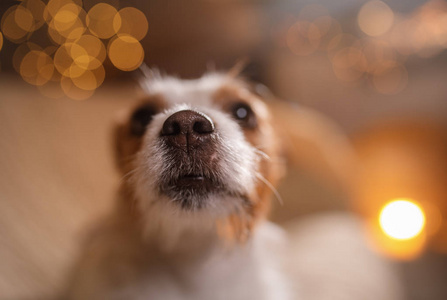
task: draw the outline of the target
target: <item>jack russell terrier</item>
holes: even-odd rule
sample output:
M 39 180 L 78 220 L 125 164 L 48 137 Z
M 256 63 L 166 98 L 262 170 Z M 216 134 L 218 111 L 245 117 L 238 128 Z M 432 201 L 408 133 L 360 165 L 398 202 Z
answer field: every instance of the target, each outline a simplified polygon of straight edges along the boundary
M 65 299 L 233 299 L 295 299 L 295 284 L 286 275 L 285 236 L 281 229 L 266 220 L 275 187 L 284 171 L 283 155 L 294 151 L 303 155 L 291 155 L 304 163 L 321 160 L 319 169 L 325 168 L 334 173 L 343 168 L 330 164 L 343 164 L 343 160 L 326 158 L 337 155 L 334 146 L 321 155 L 316 153 L 327 146 L 334 135 L 317 129 L 319 137 L 312 142 L 310 136 L 314 133 L 317 115 L 291 113 L 291 107 L 281 107 L 281 117 L 274 119 L 272 113 L 278 110 L 264 101 L 264 95 L 232 71 L 228 73 L 209 73 L 196 80 L 182 80 L 153 72 L 141 82 L 147 96 L 127 114 L 126 121 L 117 126 L 115 132 L 117 164 L 124 177 L 116 209 L 113 214 L 92 236 L 74 273 Z M 298 120 L 305 126 L 292 128 L 290 123 Z

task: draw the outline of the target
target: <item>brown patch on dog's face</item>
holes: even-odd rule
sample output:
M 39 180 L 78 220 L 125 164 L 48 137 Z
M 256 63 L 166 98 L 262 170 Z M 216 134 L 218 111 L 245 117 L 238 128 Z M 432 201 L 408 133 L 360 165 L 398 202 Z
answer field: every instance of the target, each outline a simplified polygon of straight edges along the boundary
M 283 167 L 280 163 L 280 146 L 279 141 L 271 123 L 272 121 L 265 105 L 255 94 L 250 92 L 246 89 L 242 89 L 238 86 L 227 85 L 223 87 L 215 93 L 213 98 L 214 102 L 237 121 L 242 129 L 247 140 L 253 147 L 260 151 L 260 158 L 258 171 L 262 179 L 258 179 L 255 190 L 249 195 L 245 209 L 246 216 L 241 216 L 237 214 L 231 215 L 225 220 L 221 220 L 218 225 L 220 234 L 226 238 L 232 240 L 243 241 L 247 239 L 256 223 L 267 215 L 270 209 L 272 192 L 271 187 L 276 185 L 283 173 Z M 265 181 L 272 185 L 268 186 Z
M 129 173 L 135 166 L 133 165 L 134 157 L 141 147 L 142 143 L 142 139 L 146 130 L 146 128 L 150 123 L 153 116 L 158 113 L 166 109 L 166 103 L 161 95 L 149 95 L 143 99 L 134 107 L 130 111 L 130 115 L 126 116 L 126 120 L 115 128 L 115 154 L 118 167 L 123 174 Z

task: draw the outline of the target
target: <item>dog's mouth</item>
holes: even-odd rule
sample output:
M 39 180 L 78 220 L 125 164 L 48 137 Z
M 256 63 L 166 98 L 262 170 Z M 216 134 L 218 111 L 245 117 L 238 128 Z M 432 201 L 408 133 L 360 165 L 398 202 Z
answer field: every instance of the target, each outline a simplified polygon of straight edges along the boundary
M 211 178 L 199 173 L 190 173 L 179 176 L 175 181 L 175 185 L 179 188 L 184 189 L 202 189 L 209 188 L 210 185 L 212 185 L 213 181 Z
M 161 192 L 170 198 L 175 203 L 179 203 L 184 209 L 188 209 L 195 208 L 193 209 L 203 208 L 206 204 L 210 196 L 218 194 L 225 190 L 224 186 L 220 180 L 216 176 L 203 172 L 181 172 L 166 180 L 161 186 Z
M 214 192 L 221 188 L 220 182 L 217 177 L 199 172 L 194 172 L 192 173 L 181 173 L 168 181 L 167 185 L 171 191 L 183 192 L 188 191 L 195 195 L 203 195 L 209 193 Z

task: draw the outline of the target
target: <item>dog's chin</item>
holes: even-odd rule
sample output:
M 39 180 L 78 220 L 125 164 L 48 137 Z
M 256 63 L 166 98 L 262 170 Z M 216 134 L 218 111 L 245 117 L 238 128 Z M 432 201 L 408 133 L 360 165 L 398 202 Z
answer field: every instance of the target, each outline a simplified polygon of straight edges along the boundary
M 161 185 L 161 193 L 167 196 L 175 205 L 179 205 L 184 210 L 199 210 L 204 209 L 210 206 L 213 199 L 220 195 L 226 194 L 227 190 L 223 184 L 208 177 L 198 174 L 186 174 L 174 179 L 172 179 Z

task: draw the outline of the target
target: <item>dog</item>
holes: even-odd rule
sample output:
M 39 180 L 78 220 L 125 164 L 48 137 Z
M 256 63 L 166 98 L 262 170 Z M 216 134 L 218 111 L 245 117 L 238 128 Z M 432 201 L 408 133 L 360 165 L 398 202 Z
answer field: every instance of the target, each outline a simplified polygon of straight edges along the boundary
M 184 80 L 150 71 L 141 82 L 146 94 L 141 102 L 130 110 L 114 130 L 116 163 L 123 176 L 115 211 L 91 236 L 73 273 L 64 299 L 296 299 L 295 284 L 286 276 L 286 237 L 281 229 L 266 220 L 273 196 L 277 197 L 275 188 L 285 172 L 287 155 L 306 165 L 312 162 L 327 175 L 346 179 L 348 164 L 344 165 L 342 174 L 337 164 L 347 162 L 334 150 L 343 143 L 323 118 L 304 109 L 281 105 L 277 108 L 266 90 L 242 79 L 235 70 L 226 73 L 210 72 L 198 79 Z

